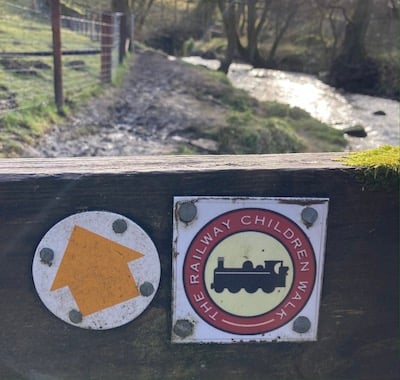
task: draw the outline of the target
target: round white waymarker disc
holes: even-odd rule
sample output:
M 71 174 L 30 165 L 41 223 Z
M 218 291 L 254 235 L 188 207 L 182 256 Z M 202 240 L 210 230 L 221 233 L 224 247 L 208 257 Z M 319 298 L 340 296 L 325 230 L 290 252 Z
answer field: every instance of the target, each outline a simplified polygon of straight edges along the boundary
M 38 245 L 33 259 L 32 270 L 34 285 L 41 300 L 52 313 L 65 322 L 81 328 L 100 330 L 111 329 L 125 324 L 135 319 L 146 309 L 154 297 L 160 283 L 161 267 L 157 250 L 153 242 L 143 229 L 135 223 L 122 215 L 103 211 L 92 211 L 72 215 L 60 221 L 47 232 Z

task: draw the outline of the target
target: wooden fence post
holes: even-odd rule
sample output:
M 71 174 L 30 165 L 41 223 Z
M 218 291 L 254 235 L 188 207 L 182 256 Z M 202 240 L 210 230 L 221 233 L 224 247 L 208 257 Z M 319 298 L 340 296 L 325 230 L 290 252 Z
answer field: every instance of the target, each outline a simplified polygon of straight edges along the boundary
M 53 51 L 54 73 L 54 86 L 55 102 L 57 107 L 58 113 L 63 114 L 63 101 L 64 103 L 63 94 L 62 65 L 61 37 L 61 11 L 60 0 L 51 1 L 51 5 L 53 45 Z
M 112 58 L 113 36 L 113 15 L 110 13 L 103 13 L 101 19 L 101 81 L 103 83 L 111 83 L 112 77 Z
M 127 30 L 127 18 L 125 14 L 121 14 L 121 15 L 119 19 L 119 63 L 121 64 L 123 61 L 126 55 L 127 45 L 127 37 L 128 39 Z
M 135 16 L 132 14 L 131 13 L 130 20 L 130 37 L 129 35 L 130 40 L 129 47 L 129 51 L 133 52 L 134 50 L 134 46 L 135 28 Z

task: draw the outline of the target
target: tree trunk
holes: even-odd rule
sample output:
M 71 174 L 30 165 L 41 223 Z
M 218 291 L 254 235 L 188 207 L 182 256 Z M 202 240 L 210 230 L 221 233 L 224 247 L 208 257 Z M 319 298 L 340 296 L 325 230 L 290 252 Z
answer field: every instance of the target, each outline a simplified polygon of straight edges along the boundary
M 265 65 L 260 55 L 258 47 L 259 36 L 263 28 L 266 21 L 267 16 L 267 12 L 270 5 L 270 0 L 263 0 L 264 5 L 260 16 L 258 16 L 257 11 L 257 0 L 247 0 L 247 47 L 245 50 L 246 54 L 245 54 L 244 58 L 255 67 Z
M 268 63 L 269 65 L 273 65 L 275 58 L 276 52 L 281 41 L 283 37 L 287 31 L 294 17 L 295 17 L 298 10 L 298 5 L 295 4 L 287 14 L 286 18 L 283 25 L 281 26 L 276 35 L 268 55 Z
M 371 13 L 371 8 L 373 0 L 358 0 L 351 21 L 347 24 L 343 43 L 340 54 L 343 60 L 349 63 L 360 63 L 366 58 L 365 40 Z
M 236 27 L 236 20 L 235 3 L 229 0 L 228 4 L 223 0 L 218 0 L 218 4 L 222 17 L 227 40 L 227 46 L 224 59 L 221 62 L 220 67 L 217 69 L 222 72 L 227 73 L 232 62 L 235 54 L 237 50 L 237 43 L 238 39 Z
M 131 22 L 131 17 L 132 13 L 135 17 L 135 39 L 140 40 L 141 38 L 141 32 L 145 22 L 148 14 L 155 0 L 142 0 L 138 1 L 124 0 L 111 0 L 111 7 L 113 12 L 120 12 L 126 14 L 126 35 L 130 36 Z
M 330 80 L 332 84 L 350 91 L 356 91 L 367 92 L 374 89 L 379 80 L 379 75 L 377 66 L 372 60 L 368 58 L 365 45 L 366 34 L 367 34 L 373 0 L 357 0 L 352 16 L 346 27 L 344 39 L 337 58 L 333 61 L 330 72 Z
M 247 58 L 250 63 L 253 63 L 258 49 L 258 43 L 256 35 L 256 23 L 257 17 L 256 4 L 256 0 L 247 0 L 247 18 L 248 16 L 247 25 Z

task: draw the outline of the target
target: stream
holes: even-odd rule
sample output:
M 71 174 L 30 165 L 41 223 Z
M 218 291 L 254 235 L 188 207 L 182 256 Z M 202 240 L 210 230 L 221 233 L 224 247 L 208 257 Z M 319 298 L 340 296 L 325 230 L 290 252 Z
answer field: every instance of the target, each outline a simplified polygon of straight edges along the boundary
M 235 87 L 246 90 L 254 97 L 262 101 L 275 101 L 299 107 L 310 113 L 313 117 L 338 129 L 344 129 L 358 124 L 363 126 L 367 133 L 367 137 L 362 138 L 346 136 L 349 142 L 348 150 L 355 151 L 374 148 L 385 144 L 396 145 L 400 144 L 400 102 L 384 98 L 348 93 L 334 88 L 326 84 L 315 76 L 306 74 L 266 69 L 258 69 L 246 64 L 233 63 L 230 68 L 228 76 Z M 189 63 L 206 66 L 211 69 L 217 69 L 220 61 L 214 60 L 206 60 L 199 57 L 186 57 L 182 59 Z

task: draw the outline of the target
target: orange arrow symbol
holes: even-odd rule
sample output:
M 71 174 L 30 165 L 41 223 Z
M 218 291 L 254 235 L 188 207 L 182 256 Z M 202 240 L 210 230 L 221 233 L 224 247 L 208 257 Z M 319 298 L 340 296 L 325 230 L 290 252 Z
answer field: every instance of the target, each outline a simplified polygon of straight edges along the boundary
M 127 263 L 145 256 L 143 254 L 76 225 L 72 233 L 58 271 L 50 291 L 68 286 L 79 308 L 80 313 L 84 316 L 89 315 L 141 295 Z

